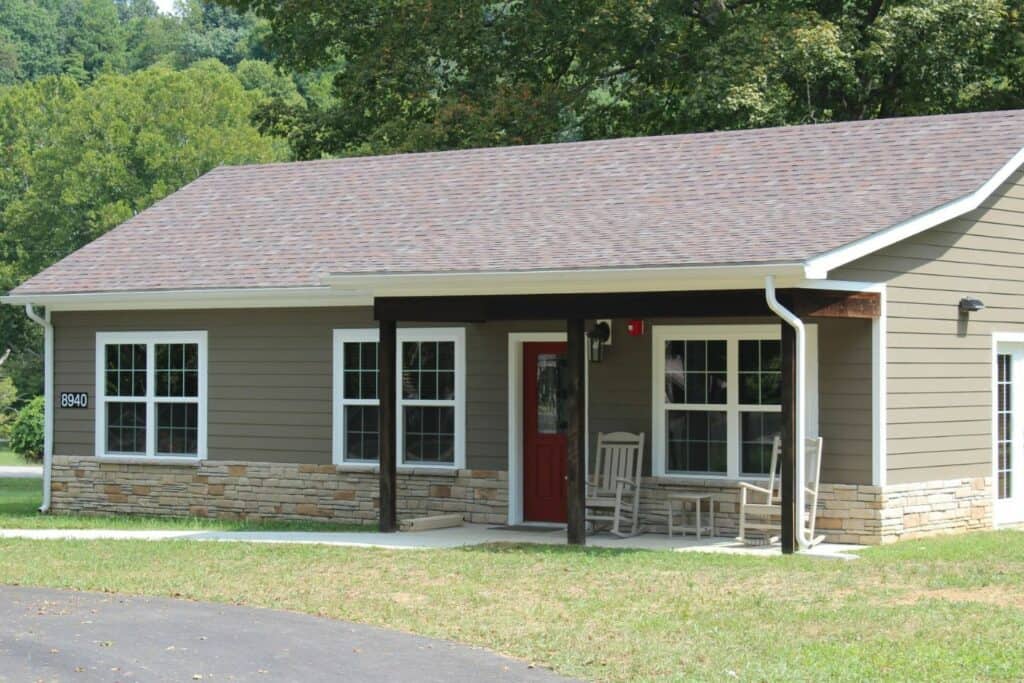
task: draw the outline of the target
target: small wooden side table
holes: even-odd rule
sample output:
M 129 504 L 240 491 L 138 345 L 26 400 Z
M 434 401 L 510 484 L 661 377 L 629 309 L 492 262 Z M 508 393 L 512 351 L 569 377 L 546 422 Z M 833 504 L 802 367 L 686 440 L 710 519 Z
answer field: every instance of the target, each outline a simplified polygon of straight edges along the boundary
M 673 493 L 668 495 L 666 502 L 668 517 L 668 534 L 670 538 L 676 530 L 684 534 L 694 532 L 698 540 L 703 532 L 712 537 L 716 535 L 715 522 L 715 511 L 714 506 L 716 498 L 714 494 L 708 493 Z M 694 503 L 694 525 L 686 525 L 687 503 Z M 703 501 L 707 501 L 709 516 L 709 525 L 702 525 L 702 505 Z M 680 507 L 680 524 L 674 526 L 673 509 L 677 502 Z

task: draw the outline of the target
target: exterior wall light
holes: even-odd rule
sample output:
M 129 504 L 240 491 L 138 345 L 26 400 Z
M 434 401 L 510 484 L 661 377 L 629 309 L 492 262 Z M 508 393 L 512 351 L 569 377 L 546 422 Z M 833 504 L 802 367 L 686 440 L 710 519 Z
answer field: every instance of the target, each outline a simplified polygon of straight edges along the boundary
M 958 307 L 961 314 L 967 314 L 980 311 L 984 309 L 985 305 L 980 299 L 968 297 L 960 299 Z
M 590 361 L 597 364 L 603 360 L 604 348 L 611 335 L 610 325 L 604 321 L 598 321 L 592 327 L 587 334 L 588 339 L 589 355 Z

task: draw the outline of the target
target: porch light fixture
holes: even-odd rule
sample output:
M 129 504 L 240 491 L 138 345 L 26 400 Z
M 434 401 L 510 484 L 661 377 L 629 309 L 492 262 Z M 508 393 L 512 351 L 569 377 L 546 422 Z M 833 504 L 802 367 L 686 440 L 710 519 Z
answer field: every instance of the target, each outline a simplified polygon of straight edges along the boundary
M 589 350 L 589 357 L 591 362 L 598 363 L 602 361 L 606 342 L 610 339 L 611 330 L 607 322 L 599 321 L 595 323 L 587 334 Z
M 985 305 L 980 299 L 968 297 L 960 299 L 958 306 L 960 314 L 967 314 L 980 311 L 984 309 Z

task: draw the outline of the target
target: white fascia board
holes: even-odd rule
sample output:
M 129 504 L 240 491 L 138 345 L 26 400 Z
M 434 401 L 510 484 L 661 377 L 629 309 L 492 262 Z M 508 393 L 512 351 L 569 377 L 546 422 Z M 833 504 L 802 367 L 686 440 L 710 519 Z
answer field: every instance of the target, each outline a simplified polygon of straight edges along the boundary
M 293 288 L 272 288 L 142 291 L 65 294 L 11 295 L 0 297 L 0 303 L 16 305 L 32 304 L 53 311 L 144 310 L 317 307 L 340 306 L 372 306 L 372 296 L 366 292 L 342 292 L 326 287 L 297 287 Z
M 660 291 L 705 291 L 739 289 L 762 289 L 765 275 L 772 274 L 785 286 L 792 286 L 809 276 L 803 263 L 780 263 L 776 264 L 607 269 L 489 272 L 475 272 L 333 275 L 324 278 L 323 282 L 341 291 L 370 291 L 375 296 L 427 296 L 598 293 Z
M 975 210 L 1020 168 L 1024 163 L 1024 149 L 1021 149 L 993 176 L 975 192 L 935 208 L 917 216 L 896 224 L 891 227 L 813 258 L 807 262 L 808 277 L 814 279 L 827 277 L 828 272 L 934 227 Z

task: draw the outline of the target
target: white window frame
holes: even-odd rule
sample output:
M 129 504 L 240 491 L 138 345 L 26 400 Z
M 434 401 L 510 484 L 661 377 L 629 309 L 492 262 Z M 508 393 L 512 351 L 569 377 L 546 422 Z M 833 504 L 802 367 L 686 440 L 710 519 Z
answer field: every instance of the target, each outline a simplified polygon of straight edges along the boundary
M 396 440 L 398 457 L 397 465 L 408 468 L 450 470 L 465 469 L 465 438 L 466 376 L 465 329 L 461 327 L 442 327 L 440 328 L 402 328 L 396 331 L 396 378 L 395 387 L 397 399 L 396 414 Z M 455 400 L 434 400 L 404 399 L 402 393 L 402 370 L 403 346 L 404 342 L 454 342 L 455 382 Z M 454 456 L 452 463 L 426 463 L 414 462 L 406 463 L 404 445 L 404 410 L 405 406 L 432 406 L 437 407 L 452 406 L 455 411 L 455 433 Z
M 332 461 L 335 465 L 372 470 L 379 466 L 379 461 L 357 460 L 349 460 L 344 456 L 347 451 L 346 442 L 345 408 L 350 405 L 379 406 L 379 390 L 377 399 L 349 399 L 344 397 L 344 362 L 343 343 L 379 343 L 379 329 L 375 328 L 333 329 L 333 344 L 332 348 L 333 364 L 332 409 Z
M 95 416 L 95 452 L 97 458 L 112 461 L 150 463 L 187 463 L 207 459 L 208 335 L 206 331 L 151 331 L 147 332 L 96 332 L 95 357 L 96 402 L 94 410 Z M 196 344 L 198 348 L 198 397 L 160 397 L 155 395 L 155 348 L 156 344 Z M 189 403 L 198 402 L 197 454 L 184 455 L 156 454 L 156 403 Z M 133 397 L 107 396 L 105 376 L 106 348 L 108 344 L 121 345 L 128 344 L 145 345 L 147 349 L 146 382 L 146 393 L 144 397 Z M 146 454 L 106 453 L 106 406 L 108 402 L 126 402 L 146 403 Z
M 655 325 L 652 330 L 652 470 L 654 476 L 675 479 L 726 482 L 767 480 L 767 476 L 741 475 L 741 430 L 739 395 L 739 340 L 780 340 L 780 324 L 760 325 Z M 727 342 L 727 403 L 712 405 L 666 404 L 664 383 L 665 363 L 664 346 L 667 341 L 699 341 L 723 340 Z M 683 473 L 667 471 L 666 414 L 669 407 L 678 410 L 721 410 L 727 414 L 727 473 L 701 472 Z M 817 325 L 807 324 L 807 414 L 808 436 L 818 435 L 817 346 Z M 742 412 L 778 412 L 782 408 L 742 405 Z
M 396 388 L 396 432 L 397 466 L 406 469 L 429 469 L 448 470 L 465 468 L 466 381 L 465 331 L 462 327 L 424 328 L 401 328 L 396 331 L 396 364 L 395 368 Z M 446 401 L 405 399 L 402 394 L 402 370 L 403 346 L 404 342 L 454 342 L 455 378 L 455 399 Z M 405 462 L 404 439 L 404 406 L 452 406 L 455 410 L 455 438 L 454 463 L 433 463 Z M 333 330 L 332 445 L 332 462 L 336 465 L 352 468 L 373 470 L 379 467 L 379 462 L 352 460 L 345 460 L 345 438 L 344 405 L 379 405 L 379 399 L 342 399 L 344 363 L 340 345 L 345 342 L 379 342 L 379 328 L 349 328 Z

